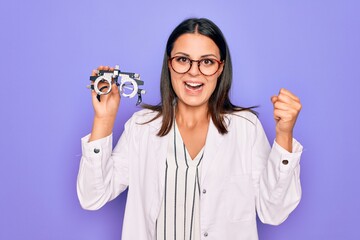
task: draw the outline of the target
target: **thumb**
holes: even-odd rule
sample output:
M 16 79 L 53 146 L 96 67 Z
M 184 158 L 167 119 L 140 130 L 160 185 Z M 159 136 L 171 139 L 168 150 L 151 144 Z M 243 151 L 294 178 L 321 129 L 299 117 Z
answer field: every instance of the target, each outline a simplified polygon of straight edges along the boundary
M 273 104 L 278 100 L 278 96 L 275 96 L 275 95 L 271 97 L 271 101 Z
M 97 104 L 99 102 L 97 98 L 97 92 L 96 94 L 95 90 L 91 90 L 91 96 L 93 105 Z

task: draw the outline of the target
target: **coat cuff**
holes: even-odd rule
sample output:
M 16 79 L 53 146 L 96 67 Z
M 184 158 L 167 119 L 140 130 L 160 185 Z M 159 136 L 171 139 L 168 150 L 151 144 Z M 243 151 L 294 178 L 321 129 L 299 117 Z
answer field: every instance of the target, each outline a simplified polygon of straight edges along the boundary
M 104 154 L 111 153 L 112 149 L 112 134 L 106 137 L 96 140 L 89 142 L 89 139 L 91 134 L 89 134 L 82 138 L 81 137 L 82 151 L 82 155 L 87 159 L 91 161 L 95 159 L 101 159 Z
M 279 168 L 280 172 L 284 173 L 288 173 L 294 169 L 298 164 L 299 166 L 300 158 L 302 153 L 303 147 L 297 140 L 293 138 L 292 145 L 293 152 L 289 152 L 274 141 L 272 149 L 272 153 L 277 157 L 273 158 L 275 161 L 279 161 L 275 164 L 280 167 Z

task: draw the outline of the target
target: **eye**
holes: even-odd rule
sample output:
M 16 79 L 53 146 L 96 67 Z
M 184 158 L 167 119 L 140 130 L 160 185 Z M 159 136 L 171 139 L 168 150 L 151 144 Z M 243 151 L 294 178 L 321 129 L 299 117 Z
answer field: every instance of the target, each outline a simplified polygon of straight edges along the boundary
M 176 62 L 181 63 L 189 63 L 190 62 L 189 58 L 182 56 L 177 57 L 175 58 Z
M 213 65 L 215 61 L 212 59 L 206 58 L 208 59 L 202 59 L 201 62 L 202 65 L 207 66 Z

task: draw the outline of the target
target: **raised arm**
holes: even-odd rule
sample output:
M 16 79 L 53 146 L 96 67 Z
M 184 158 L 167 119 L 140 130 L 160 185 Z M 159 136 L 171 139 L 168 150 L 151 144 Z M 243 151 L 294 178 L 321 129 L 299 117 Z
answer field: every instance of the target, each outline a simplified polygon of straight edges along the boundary
M 96 92 L 93 89 L 91 92 L 92 98 L 92 102 L 94 109 L 94 117 L 92 131 L 90 136 L 89 141 L 100 139 L 110 135 L 112 132 L 117 113 L 120 103 L 120 97 L 119 90 L 115 83 L 112 84 L 112 90 L 109 94 L 101 96 L 101 101 L 98 101 Z M 114 69 L 107 66 L 101 66 L 97 69 L 100 70 L 108 70 L 113 71 Z M 92 72 L 92 76 L 96 76 L 97 70 L 94 70 Z
M 271 97 L 274 105 L 274 116 L 276 123 L 276 138 L 271 148 L 270 148 L 264 131 L 259 121 L 257 122 L 256 127 L 255 141 L 253 147 L 253 176 L 256 192 L 256 206 L 258 215 L 261 221 L 268 224 L 277 225 L 283 222 L 299 203 L 301 198 L 300 169 L 300 158 L 302 151 L 302 145 L 293 138 L 293 129 L 301 107 L 299 99 L 285 89 L 281 89 L 279 95 Z
M 128 123 L 125 127 L 125 131 L 122 135 L 115 149 L 112 149 L 112 132 L 116 116 L 120 102 L 120 96 L 117 85 L 113 84 L 111 92 L 107 95 L 102 95 L 99 102 L 95 91 L 92 91 L 92 101 L 95 113 L 92 130 L 90 134 L 82 138 L 82 157 L 80 163 L 77 181 L 77 192 L 80 203 L 84 209 L 95 210 L 101 207 L 109 201 L 113 199 L 128 187 L 128 139 L 127 135 Z M 112 68 L 100 66 L 98 70 L 114 70 Z M 96 70 L 93 70 L 92 75 L 95 76 Z

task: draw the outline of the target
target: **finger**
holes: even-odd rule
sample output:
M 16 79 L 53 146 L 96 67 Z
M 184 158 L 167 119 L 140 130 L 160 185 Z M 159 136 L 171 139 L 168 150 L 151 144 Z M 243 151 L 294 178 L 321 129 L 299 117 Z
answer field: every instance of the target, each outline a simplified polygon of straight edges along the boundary
M 279 92 L 279 94 L 283 94 L 286 95 L 292 99 L 298 102 L 300 102 L 300 99 L 298 97 L 288 90 L 284 88 L 281 88 Z
M 108 70 L 108 66 L 102 66 L 98 67 L 101 68 L 98 70 L 107 71 Z
M 119 94 L 119 89 L 115 82 L 113 82 L 112 85 L 112 91 L 111 92 L 115 94 Z
M 92 72 L 91 76 L 97 76 L 98 74 L 98 70 L 94 70 L 96 69 L 92 70 Z
M 290 97 L 289 96 L 282 93 L 281 92 L 278 96 L 278 101 L 289 104 L 291 104 L 296 101 Z
M 278 97 L 276 96 L 272 96 L 271 98 L 271 102 L 274 104 L 278 99 Z
M 98 101 L 97 97 L 97 93 L 93 90 L 91 90 L 91 96 L 93 105 L 95 105 Z
M 283 94 L 280 94 L 278 97 L 278 101 L 275 102 L 278 103 L 283 103 L 287 105 L 289 110 L 294 110 L 298 112 L 302 109 L 302 106 L 300 102 L 296 101 L 288 96 Z
M 274 109 L 282 110 L 287 111 L 291 114 L 294 115 L 298 115 L 301 110 L 302 106 L 300 103 L 296 102 L 295 101 L 290 104 L 279 101 L 278 101 L 274 103 Z
M 281 119 L 283 121 L 287 121 L 285 122 L 293 120 L 295 118 L 290 112 L 285 110 L 275 109 L 274 112 L 274 119 L 279 120 Z
M 115 69 L 115 68 L 107 66 L 104 66 L 102 65 L 98 67 L 97 70 L 97 71 L 114 71 Z M 95 71 L 96 71 L 96 70 L 92 70 Z
M 299 114 L 299 111 L 295 109 L 291 108 L 286 109 L 286 110 L 278 108 L 275 108 L 274 111 L 274 115 L 283 119 L 292 120 L 297 118 Z
M 291 106 L 288 106 L 290 105 L 285 103 L 278 101 L 274 103 L 274 109 L 283 110 L 290 110 L 291 108 Z
M 280 111 L 283 111 L 281 110 L 274 109 L 273 116 L 276 121 L 277 119 L 277 121 L 281 119 L 281 116 Z
M 104 66 L 102 65 L 98 67 L 99 72 L 100 70 L 103 71 L 114 71 L 114 68 L 109 66 Z

